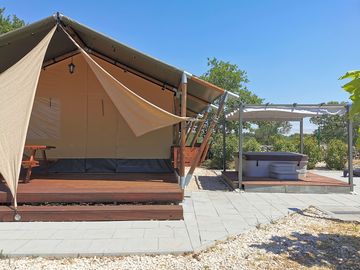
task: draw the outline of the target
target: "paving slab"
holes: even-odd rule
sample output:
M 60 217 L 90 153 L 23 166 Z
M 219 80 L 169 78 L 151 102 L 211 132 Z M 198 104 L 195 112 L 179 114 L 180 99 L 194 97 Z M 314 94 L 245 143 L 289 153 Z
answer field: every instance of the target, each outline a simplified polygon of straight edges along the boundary
M 29 256 L 33 255 L 52 256 L 78 256 L 144 254 L 181 253 L 201 250 L 213 244 L 218 240 L 223 240 L 227 238 L 256 228 L 259 224 L 268 223 L 275 219 L 283 217 L 290 213 L 313 205 L 322 209 L 341 219 L 360 220 L 360 195 L 348 194 L 316 194 L 252 193 L 221 191 L 187 191 L 183 204 L 184 214 L 184 220 L 178 221 L 122 221 L 100 222 L 58 222 L 0 223 L 0 248 L 4 255 L 15 256 Z M 330 172 L 326 175 L 339 174 L 339 172 Z
M 354 206 L 337 206 L 321 205 L 323 206 L 318 206 L 319 209 L 326 212 L 331 216 L 334 218 L 346 221 L 355 221 L 360 222 L 360 204 L 358 207 Z

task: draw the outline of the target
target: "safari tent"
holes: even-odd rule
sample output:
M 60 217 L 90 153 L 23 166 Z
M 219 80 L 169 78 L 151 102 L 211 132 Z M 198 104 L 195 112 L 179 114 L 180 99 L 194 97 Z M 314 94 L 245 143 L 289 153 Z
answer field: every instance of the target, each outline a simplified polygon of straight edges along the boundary
M 176 68 L 129 47 L 58 13 L 50 17 L 0 36 L 0 170 L 3 180 L 0 190 L 0 202 L 8 204 L 7 208 L 0 209 L 1 220 L 10 220 L 9 216 L 19 212 L 18 220 L 27 215 L 18 204 L 50 202 L 108 203 L 127 202 L 162 202 L 178 204 L 182 199 L 183 193 L 180 185 L 184 183 L 184 151 L 186 139 L 186 128 L 217 99 L 224 95 L 225 91 L 183 70 Z M 21 167 L 31 169 L 33 178 L 27 183 L 22 183 Z M 172 163 L 174 148 L 178 149 L 178 164 Z M 36 162 L 35 150 L 43 151 L 43 159 Z M 176 199 L 170 198 L 171 190 L 176 194 Z M 101 200 L 96 197 L 98 193 L 102 194 Z M 42 166 L 45 159 L 47 167 Z M 64 194 L 70 194 L 68 200 Z M 155 190 L 150 197 L 150 190 Z M 105 217 L 93 218 L 99 220 Z

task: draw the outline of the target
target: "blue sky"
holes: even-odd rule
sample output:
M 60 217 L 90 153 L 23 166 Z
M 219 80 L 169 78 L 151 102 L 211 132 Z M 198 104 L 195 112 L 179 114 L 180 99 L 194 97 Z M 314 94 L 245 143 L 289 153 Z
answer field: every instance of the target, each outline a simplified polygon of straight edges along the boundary
M 268 102 L 277 103 L 319 103 L 333 100 L 346 101 L 348 96 L 340 87 L 342 83 L 337 78 L 348 70 L 360 69 L 360 0 L 293 0 L 193 1 L 179 0 L 165 1 L 72 1 L 68 0 L 56 1 L 42 1 L 36 0 L 28 1 L 0 0 L 0 7 L 5 7 L 7 14 L 15 14 L 29 23 L 48 16 L 58 11 L 96 30 L 104 33 L 132 47 L 197 75 L 203 74 L 207 69 L 207 57 L 214 57 L 237 64 L 240 68 L 246 70 L 250 81 L 247 87 Z

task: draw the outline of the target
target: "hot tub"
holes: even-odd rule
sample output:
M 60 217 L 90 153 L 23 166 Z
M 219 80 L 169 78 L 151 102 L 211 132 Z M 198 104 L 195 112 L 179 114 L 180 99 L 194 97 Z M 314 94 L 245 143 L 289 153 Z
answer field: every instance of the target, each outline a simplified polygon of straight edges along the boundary
M 247 152 L 243 154 L 243 175 L 246 177 L 256 177 L 271 178 L 286 179 L 288 180 L 298 178 L 302 179 L 302 178 L 306 177 L 306 171 L 308 160 L 308 156 L 303 154 L 288 152 Z M 236 169 L 238 171 L 238 157 L 235 159 Z M 281 168 L 285 168 L 282 171 Z

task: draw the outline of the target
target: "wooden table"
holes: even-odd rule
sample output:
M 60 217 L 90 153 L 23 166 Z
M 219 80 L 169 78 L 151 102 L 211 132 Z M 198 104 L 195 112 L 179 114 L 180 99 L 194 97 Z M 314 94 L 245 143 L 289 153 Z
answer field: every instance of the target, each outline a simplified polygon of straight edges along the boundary
M 39 165 L 39 161 L 35 159 L 37 150 L 40 150 L 42 154 L 42 158 L 46 167 L 46 173 L 48 169 L 48 161 L 46 155 L 46 150 L 54 149 L 56 148 L 55 146 L 37 145 L 25 145 L 25 149 L 31 151 L 31 153 L 28 160 L 23 160 L 22 163 L 23 167 L 27 169 L 27 171 L 25 179 L 25 183 L 29 182 L 30 180 L 31 175 L 33 166 L 34 167 L 38 167 Z

